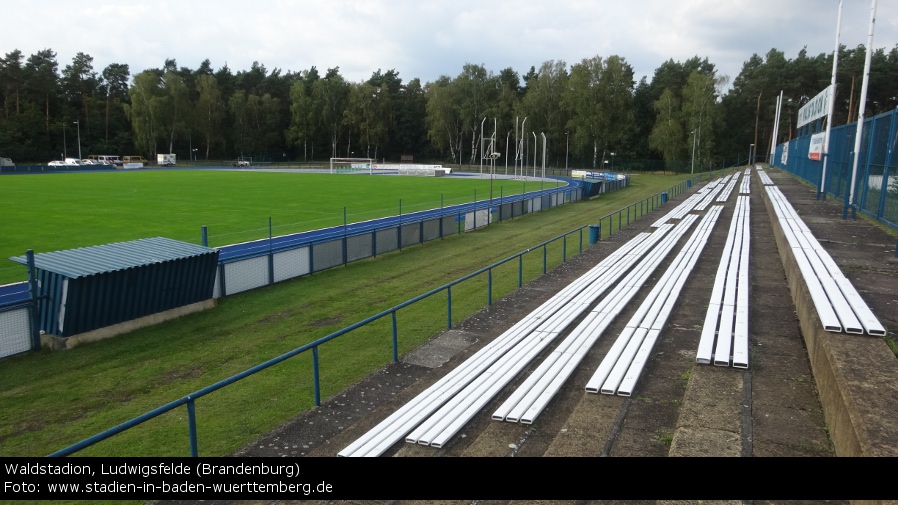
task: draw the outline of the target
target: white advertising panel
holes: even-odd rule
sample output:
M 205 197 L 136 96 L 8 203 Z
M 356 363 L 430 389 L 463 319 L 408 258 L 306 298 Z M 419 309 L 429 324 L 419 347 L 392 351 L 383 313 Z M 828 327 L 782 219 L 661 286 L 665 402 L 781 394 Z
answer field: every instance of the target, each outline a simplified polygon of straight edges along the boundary
M 810 160 L 816 161 L 820 161 L 824 148 L 826 137 L 825 131 L 811 136 L 810 141 L 808 156 Z
M 828 86 L 806 104 L 800 108 L 798 117 L 797 126 L 799 128 L 811 122 L 827 115 L 829 110 L 829 101 L 831 97 L 831 86 Z

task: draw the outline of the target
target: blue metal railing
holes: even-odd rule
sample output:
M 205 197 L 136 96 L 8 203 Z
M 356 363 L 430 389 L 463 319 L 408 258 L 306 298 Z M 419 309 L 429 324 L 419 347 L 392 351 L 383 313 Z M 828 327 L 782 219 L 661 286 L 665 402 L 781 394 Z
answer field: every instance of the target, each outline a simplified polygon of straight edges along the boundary
M 452 287 L 483 274 L 487 273 L 487 304 L 491 306 L 493 287 L 492 275 L 494 269 L 517 259 L 518 288 L 523 287 L 523 255 L 542 249 L 543 260 L 542 273 L 546 274 L 548 265 L 548 246 L 558 241 L 562 242 L 562 263 L 567 261 L 567 237 L 577 234 L 579 254 L 583 248 L 583 229 L 591 225 L 585 225 L 560 235 L 429 291 L 321 338 L 180 398 L 53 453 L 51 457 L 70 455 L 81 450 L 177 408 L 186 405 L 188 413 L 189 441 L 191 457 L 198 456 L 195 404 L 197 399 L 310 350 L 313 356 L 313 381 L 315 405 L 320 407 L 320 379 L 318 357 L 318 348 L 325 343 L 387 316 L 391 316 L 393 361 L 398 361 L 398 330 L 396 314 L 400 310 L 444 291 L 447 297 L 446 310 L 448 328 L 452 328 Z M 618 216 L 619 223 L 618 230 L 622 224 L 622 215 L 626 211 L 628 225 L 632 208 L 635 221 L 661 205 L 661 192 L 653 196 L 602 217 L 602 219 Z M 678 195 L 691 186 L 692 179 L 668 189 L 669 194 Z M 642 213 L 637 215 L 635 205 L 641 205 Z

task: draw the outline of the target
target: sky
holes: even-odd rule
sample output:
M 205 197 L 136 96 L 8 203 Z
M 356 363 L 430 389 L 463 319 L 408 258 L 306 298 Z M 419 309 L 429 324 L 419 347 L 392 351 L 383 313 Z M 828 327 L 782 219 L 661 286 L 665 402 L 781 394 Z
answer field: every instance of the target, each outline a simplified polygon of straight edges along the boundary
M 195 69 L 207 58 L 216 70 L 226 65 L 234 72 L 250 69 L 254 61 L 271 70 L 300 72 L 315 66 L 323 76 L 328 68 L 339 67 L 342 76 L 353 83 L 367 80 L 376 71 L 395 70 L 404 83 L 418 77 L 425 84 L 445 75 L 456 78 L 466 63 L 480 64 L 493 74 L 510 67 L 521 75 L 549 60 L 564 61 L 569 66 L 594 56 L 622 55 L 634 70 L 637 83 L 645 75 L 650 81 L 655 69 L 669 59 L 682 62 L 694 56 L 707 59 L 732 82 L 752 54 L 765 55 L 772 47 L 782 51 L 787 59 L 793 59 L 804 46 L 811 56 L 834 51 L 839 0 L 556 0 L 552 1 L 302 0 L 186 0 L 179 2 L 160 0 L 29 0 L 8 3 L 3 9 L 2 55 L 18 49 L 27 57 L 46 47 L 56 52 L 60 72 L 79 51 L 91 56 L 97 73 L 111 63 L 128 63 L 132 76 L 148 68 L 161 68 L 167 58 L 175 59 L 178 65 Z M 840 42 L 850 48 L 868 44 L 872 0 L 843 0 Z M 898 0 L 877 0 L 873 45 L 888 51 L 898 45 Z

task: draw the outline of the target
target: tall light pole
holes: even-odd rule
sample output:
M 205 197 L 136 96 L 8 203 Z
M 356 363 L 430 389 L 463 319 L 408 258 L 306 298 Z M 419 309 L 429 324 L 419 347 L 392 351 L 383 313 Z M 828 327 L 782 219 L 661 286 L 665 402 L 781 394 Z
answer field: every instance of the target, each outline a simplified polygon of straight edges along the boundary
M 829 156 L 829 147 L 832 122 L 833 118 L 835 98 L 838 60 L 840 45 L 839 41 L 840 37 L 840 32 L 842 8 L 842 0 L 840 0 L 839 4 L 836 29 L 835 46 L 833 56 L 833 67 L 830 88 L 830 97 L 828 103 L 828 112 L 825 133 L 825 137 L 823 149 L 823 162 L 820 183 L 818 186 L 818 199 L 822 196 L 825 201 L 826 197 L 826 180 L 827 164 Z
M 566 146 L 565 167 L 566 173 L 568 170 L 568 163 L 569 143 L 569 132 L 565 132 L 566 138 Z
M 63 123 L 63 144 L 64 142 L 63 148 L 64 146 L 63 161 L 64 161 L 67 156 L 66 141 L 66 133 L 65 133 L 67 125 L 66 123 Z
M 614 158 L 615 154 L 614 152 L 610 152 L 611 160 L 611 171 L 614 172 Z
M 863 126 L 865 114 L 865 109 L 870 75 L 873 38 L 874 34 L 875 16 L 877 0 L 872 0 L 870 22 L 866 50 L 865 64 L 860 97 L 853 158 L 852 167 L 851 183 L 843 210 L 843 220 L 847 218 L 847 211 L 849 207 L 852 209 L 852 217 L 856 220 L 856 209 L 857 205 L 855 197 L 855 192 L 857 177 L 857 172 L 863 132 Z
M 526 149 L 525 140 L 525 126 L 527 119 L 526 115 L 521 124 L 521 136 L 517 139 L 520 143 L 521 175 L 519 176 L 524 177 L 524 169 L 527 156 Z
M 755 144 L 751 143 L 749 149 L 749 155 L 747 165 L 751 165 L 752 153 L 753 149 Z
M 691 174 L 694 174 L 695 151 L 696 141 L 696 129 L 691 132 L 693 135 L 693 142 L 692 159 Z
M 543 185 L 545 180 L 546 162 L 547 152 L 547 138 L 544 132 L 541 132 L 540 136 L 542 137 L 543 145 L 542 165 L 541 184 L 541 189 L 543 189 Z
M 534 140 L 534 156 L 533 173 L 535 178 L 536 176 L 536 171 L 537 163 L 536 159 L 537 147 L 537 137 L 535 132 L 532 132 Z
M 484 155 L 483 150 L 484 142 L 483 130 L 486 118 L 484 117 L 481 124 L 481 128 L 480 147 L 481 151 L 480 156 L 480 169 L 481 177 L 483 174 L 483 163 Z
M 505 168 L 505 174 L 507 177 L 508 173 L 508 161 L 509 147 L 510 129 L 507 133 L 506 144 Z
M 77 125 L 78 146 L 78 150 L 79 160 L 83 159 L 82 157 L 80 139 L 80 123 L 78 120 L 73 123 Z

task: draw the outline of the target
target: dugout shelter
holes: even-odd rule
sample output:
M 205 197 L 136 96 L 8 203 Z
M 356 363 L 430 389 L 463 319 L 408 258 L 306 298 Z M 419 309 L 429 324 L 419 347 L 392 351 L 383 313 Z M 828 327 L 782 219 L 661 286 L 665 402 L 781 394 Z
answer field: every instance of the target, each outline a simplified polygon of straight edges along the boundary
M 34 261 L 39 303 L 40 327 L 45 333 L 62 337 L 68 337 L 211 299 L 213 294 L 218 258 L 218 250 L 161 237 L 52 252 L 34 254 Z M 9 258 L 16 262 L 28 265 L 26 256 Z

